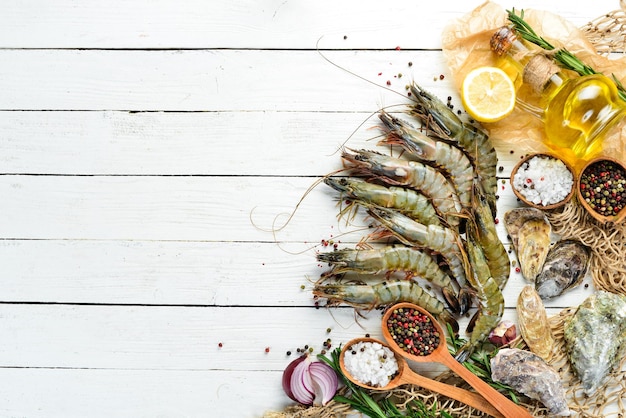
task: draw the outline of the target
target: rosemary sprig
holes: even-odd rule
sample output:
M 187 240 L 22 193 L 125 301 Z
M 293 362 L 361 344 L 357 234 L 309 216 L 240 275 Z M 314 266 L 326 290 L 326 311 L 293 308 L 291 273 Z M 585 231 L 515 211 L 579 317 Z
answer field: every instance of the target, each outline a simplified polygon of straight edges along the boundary
M 432 408 L 428 409 L 425 404 L 418 400 L 414 400 L 408 403 L 403 413 L 389 398 L 384 398 L 379 401 L 377 401 L 362 388 L 351 382 L 343 373 L 340 367 L 339 360 L 341 350 L 341 346 L 332 351 L 330 359 L 323 355 L 318 355 L 318 358 L 332 367 L 348 388 L 349 392 L 346 396 L 340 395 L 336 395 L 333 399 L 334 401 L 348 404 L 355 410 L 360 412 L 372 418 L 452 418 L 452 416 L 446 412 L 437 410 L 437 405 L 433 404 Z
M 554 46 L 542 37 L 537 34 L 527 22 L 523 19 L 525 11 L 521 10 L 519 15 L 513 10 L 507 10 L 508 16 L 508 20 L 512 23 L 514 28 L 523 39 L 540 47 L 546 50 L 551 51 L 555 50 Z M 564 68 L 574 71 L 580 75 L 584 75 L 601 74 L 583 62 L 571 52 L 564 48 L 560 48 L 553 55 L 553 59 Z M 612 76 L 618 89 L 618 95 L 624 101 L 626 101 L 626 90 L 622 84 L 613 74 Z

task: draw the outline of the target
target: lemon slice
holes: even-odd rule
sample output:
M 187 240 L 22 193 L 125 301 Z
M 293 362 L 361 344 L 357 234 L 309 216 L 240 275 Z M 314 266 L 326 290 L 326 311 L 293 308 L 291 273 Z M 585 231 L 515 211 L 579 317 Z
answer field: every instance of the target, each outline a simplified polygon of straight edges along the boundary
M 480 122 L 495 122 L 501 120 L 512 112 L 514 108 L 516 95 L 514 84 L 504 71 L 499 68 L 484 66 L 475 69 L 469 72 L 465 78 L 462 85 L 461 96 L 463 105 L 468 113 L 476 120 Z

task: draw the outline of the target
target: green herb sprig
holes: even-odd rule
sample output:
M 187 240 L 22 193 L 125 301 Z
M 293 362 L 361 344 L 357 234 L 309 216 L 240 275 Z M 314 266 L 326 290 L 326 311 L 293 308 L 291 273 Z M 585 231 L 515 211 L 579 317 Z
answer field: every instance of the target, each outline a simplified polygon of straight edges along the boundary
M 406 405 L 406 410 L 402 411 L 388 398 L 383 398 L 378 401 L 368 394 L 367 391 L 351 382 L 343 373 L 340 367 L 339 359 L 341 351 L 341 346 L 331 351 L 331 359 L 323 355 L 318 355 L 318 358 L 331 366 L 349 389 L 349 393 L 345 395 L 336 395 L 332 400 L 350 405 L 353 409 L 373 418 L 454 418 L 445 411 L 438 411 L 436 403 L 429 409 L 424 403 L 418 400 L 413 400 Z
M 523 19 L 525 11 L 521 10 L 519 16 L 513 8 L 512 10 L 507 10 L 508 16 L 508 20 L 512 23 L 514 28 L 523 39 L 538 46 L 547 51 L 552 51 L 556 48 L 545 39 L 537 34 L 527 22 Z M 564 68 L 570 70 L 574 71 L 580 75 L 586 75 L 601 74 L 583 62 L 571 52 L 564 48 L 555 51 L 553 55 L 553 59 Z M 626 101 L 626 89 L 613 74 L 612 77 L 618 89 L 618 95 L 624 101 Z

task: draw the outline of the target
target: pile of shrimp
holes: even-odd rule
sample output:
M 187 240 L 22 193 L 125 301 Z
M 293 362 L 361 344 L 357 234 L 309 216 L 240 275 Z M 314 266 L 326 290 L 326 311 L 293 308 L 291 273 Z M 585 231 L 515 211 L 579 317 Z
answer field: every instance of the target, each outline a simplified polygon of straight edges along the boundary
M 400 157 L 395 157 L 379 151 L 345 149 L 341 154 L 345 169 L 340 175 L 327 176 L 323 181 L 341 194 L 341 200 L 364 209 L 375 222 L 377 232 L 368 234 L 356 247 L 318 253 L 317 260 L 330 265 L 330 270 L 322 274 L 313 291 L 314 297 L 327 299 L 327 305 L 347 304 L 360 309 L 381 308 L 399 302 L 411 302 L 423 307 L 458 331 L 456 316 L 465 313 L 475 300 L 477 304 L 477 312 L 470 322 L 468 343 L 457 353 L 457 360 L 464 361 L 500 321 L 504 308 L 502 290 L 508 280 L 511 268 L 508 253 L 495 232 L 497 155 L 487 133 L 463 121 L 443 102 L 414 83 L 410 88 L 413 101 L 401 115 L 394 116 L 381 109 L 378 114 L 384 134 L 379 144 L 387 149 L 397 147 L 401 150 Z M 371 245 L 383 238 L 386 245 Z

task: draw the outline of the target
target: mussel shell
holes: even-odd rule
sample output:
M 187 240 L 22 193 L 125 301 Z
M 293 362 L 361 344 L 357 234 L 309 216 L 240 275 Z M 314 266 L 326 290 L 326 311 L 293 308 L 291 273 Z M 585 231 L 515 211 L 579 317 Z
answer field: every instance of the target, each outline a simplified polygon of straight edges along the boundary
M 566 291 L 580 284 L 587 272 L 591 255 L 591 249 L 579 241 L 575 240 L 562 240 L 554 244 L 548 254 L 542 269 L 536 279 L 535 286 L 538 293 L 542 299 L 548 299 L 561 295 Z

